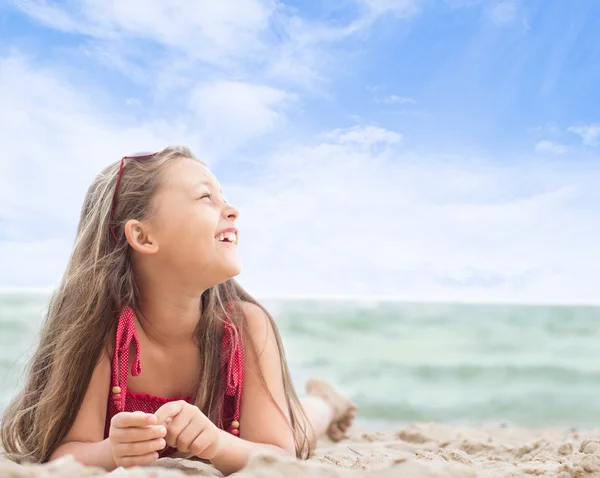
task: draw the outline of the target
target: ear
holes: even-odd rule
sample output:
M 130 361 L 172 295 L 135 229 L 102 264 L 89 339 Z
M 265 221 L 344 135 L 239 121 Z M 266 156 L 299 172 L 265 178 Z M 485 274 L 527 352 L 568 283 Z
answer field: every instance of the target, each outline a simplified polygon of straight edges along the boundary
M 158 243 L 155 241 L 150 233 L 148 225 L 140 221 L 132 219 L 126 222 L 124 230 L 129 245 L 136 251 L 143 254 L 154 254 L 159 251 Z

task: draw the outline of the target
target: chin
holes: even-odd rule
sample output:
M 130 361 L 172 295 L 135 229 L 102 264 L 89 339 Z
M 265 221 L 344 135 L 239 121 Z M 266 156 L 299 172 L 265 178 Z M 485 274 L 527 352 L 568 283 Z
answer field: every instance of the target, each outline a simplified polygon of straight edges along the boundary
M 238 276 L 242 271 L 242 267 L 240 263 L 236 262 L 235 264 L 231 264 L 224 270 L 223 271 L 223 279 L 221 283 L 225 282 Z
M 204 270 L 204 273 L 198 278 L 204 281 L 208 280 L 209 280 L 208 284 L 204 282 L 204 287 L 213 287 L 224 283 L 238 276 L 242 271 L 242 264 L 238 257 L 229 256 L 225 258 L 221 257 L 209 264 L 205 263 L 195 268 L 199 270 Z
M 232 278 L 236 277 L 241 274 L 242 270 L 242 266 L 241 263 L 237 263 L 234 271 L 232 271 L 232 274 L 230 278 Z

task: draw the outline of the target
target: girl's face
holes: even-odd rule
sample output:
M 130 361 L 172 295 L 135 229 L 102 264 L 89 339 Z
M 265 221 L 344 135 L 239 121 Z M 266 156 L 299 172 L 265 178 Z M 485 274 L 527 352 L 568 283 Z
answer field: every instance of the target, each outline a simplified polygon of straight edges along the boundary
M 151 209 L 154 213 L 148 224 L 148 241 L 153 245 L 152 252 L 143 255 L 152 262 L 152 273 L 159 274 L 193 289 L 200 288 L 204 290 L 223 282 L 237 275 L 242 271 L 237 251 L 239 237 L 235 223 L 239 215 L 238 210 L 224 200 L 218 181 L 204 165 L 197 161 L 185 158 L 176 162 L 165 171 L 162 184 L 154 197 Z

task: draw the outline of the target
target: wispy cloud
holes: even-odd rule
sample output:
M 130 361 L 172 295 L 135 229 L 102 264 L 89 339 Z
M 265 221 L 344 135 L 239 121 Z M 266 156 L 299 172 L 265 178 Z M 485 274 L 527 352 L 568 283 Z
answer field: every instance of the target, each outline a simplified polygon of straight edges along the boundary
M 360 4 L 369 11 L 372 16 L 380 16 L 384 14 L 390 14 L 402 17 L 409 17 L 415 15 L 419 10 L 424 2 L 421 0 L 357 0 L 359 4 Z
M 324 138 L 338 144 L 353 144 L 359 146 L 368 147 L 376 145 L 388 145 L 400 143 L 403 137 L 402 134 L 381 128 L 370 126 L 356 126 L 348 129 L 337 129 L 323 135 Z
M 359 15 L 345 24 L 337 25 L 308 20 L 298 15 L 295 10 L 272 0 L 230 0 L 226 2 L 198 1 L 192 5 L 184 0 L 149 0 L 141 6 L 136 0 L 88 0 L 81 2 L 70 0 L 57 5 L 44 0 L 10 0 L 14 6 L 36 21 L 48 27 L 86 36 L 92 41 L 87 47 L 97 55 L 103 56 L 106 62 L 122 71 L 146 69 L 148 73 L 167 76 L 172 83 L 174 77 L 197 70 L 204 71 L 207 66 L 223 70 L 250 81 L 282 80 L 293 86 L 312 87 L 324 79 L 319 72 L 331 59 L 320 46 L 337 42 L 371 27 L 381 16 L 390 14 L 404 18 L 417 14 L 420 0 L 358 0 L 363 9 Z M 144 75 L 138 75 L 133 78 L 143 81 Z M 147 56 L 148 49 L 152 50 L 152 55 Z
M 598 172 L 569 170 L 564 164 L 515 167 L 467 157 L 436 156 L 403 150 L 401 133 L 381 127 L 360 125 L 323 132 L 317 140 L 286 142 L 271 153 L 255 157 L 256 173 L 251 178 L 227 173 L 221 181 L 229 199 L 241 208 L 241 253 L 245 268 L 240 279 L 250 290 L 261 295 L 286 294 L 371 294 L 461 298 L 478 297 L 538 299 L 582 299 L 594 296 L 595 261 L 590 258 L 600 257 L 600 234 L 594 210 L 575 206 L 593 201 Z M 13 160 L 1 162 L 2 191 L 10 202 L 2 202 L 3 231 L 11 230 L 11 237 L 0 241 L 1 270 L 20 271 L 2 276 L 2 286 L 41 286 L 54 284 L 65 266 L 83 193 L 94 175 L 109 161 L 142 144 L 157 146 L 177 141 L 201 150 L 201 138 L 190 128 L 175 121 L 119 121 L 100 99 L 55 72 L 32 65 L 27 59 L 17 56 L 3 60 L 0 67 L 0 106 L 3 118 L 13 118 L 0 129 L 0 141 L 11 148 L 5 153 Z M 222 102 L 234 90 L 241 99 L 254 96 L 260 98 L 249 105 L 265 115 L 261 128 L 273 127 L 272 109 L 289 100 L 276 90 L 249 89 L 238 84 L 216 84 L 199 95 L 226 93 Z
M 561 155 L 566 153 L 569 151 L 569 147 L 565 145 L 553 141 L 547 140 L 543 140 L 536 143 L 535 148 L 536 152 L 540 153 L 556 155 Z
M 575 134 L 581 137 L 584 145 L 592 147 L 597 146 L 600 139 L 600 123 L 594 123 L 588 124 L 575 125 L 568 128 L 567 131 Z
M 182 0 L 148 1 L 142 9 L 134 0 L 54 3 L 40 0 L 13 0 L 10 4 L 38 23 L 65 33 L 62 54 L 49 61 L 41 50 L 34 55 L 13 48 L 0 59 L 0 141 L 4 148 L 0 164 L 0 270 L 11 272 L 0 277 L 0 286 L 48 286 L 56 282 L 67 259 L 83 195 L 96 172 L 125 152 L 179 143 L 188 145 L 217 171 L 229 200 L 241 208 L 243 283 L 256 294 L 370 294 L 444 298 L 583 299 L 597 297 L 596 280 L 600 249 L 598 169 L 575 155 L 584 148 L 572 145 L 563 125 L 523 134 L 535 149 L 506 157 L 497 142 L 480 149 L 495 152 L 473 157 L 479 125 L 491 119 L 481 112 L 493 111 L 509 129 L 523 110 L 509 116 L 503 80 L 526 74 L 516 67 L 494 84 L 495 74 L 475 49 L 447 56 L 449 68 L 436 76 L 432 64 L 420 64 L 428 55 L 438 63 L 447 46 L 462 43 L 481 44 L 468 36 L 441 46 L 434 36 L 428 51 L 421 35 L 418 44 L 364 34 L 380 20 L 404 22 L 435 4 L 426 1 L 354 0 L 340 19 L 303 14 L 302 9 L 267 0 L 202 1 L 191 7 Z M 460 15 L 461 9 L 448 13 L 448 6 L 463 7 L 478 25 L 482 17 L 465 8 L 473 4 L 506 23 L 512 16 L 509 2 L 475 2 L 468 0 L 445 0 L 443 14 Z M 582 122 L 567 129 L 592 147 L 600 141 L 600 125 Z M 428 113 L 427 119 L 379 113 L 410 108 L 416 100 Z M 566 123 L 557 117 L 529 117 L 530 124 Z M 454 75 L 457 57 L 468 73 Z M 399 60 L 399 70 L 389 75 L 390 59 Z M 456 141 L 443 143 L 439 138 L 458 134 Z M 369 92 L 361 81 L 379 85 Z M 464 82 L 467 74 L 477 83 Z
M 458 8 L 469 7 L 474 6 L 479 4 L 483 1 L 481 0 L 443 0 L 443 2 L 452 8 Z
M 385 141 L 385 149 L 365 149 L 361 141 L 338 141 L 339 137 L 370 136 L 365 129 L 354 128 L 346 132 L 338 130 L 322 136 L 324 141 L 277 152 L 265 162 L 266 170 L 251 187 L 238 185 L 231 194 L 247 213 L 243 219 L 245 271 L 242 278 L 266 293 L 285 293 L 290 290 L 315 293 L 404 295 L 416 297 L 481 297 L 535 299 L 569 298 L 573 300 L 593 297 L 592 279 L 596 267 L 585 260 L 589 257 L 600 257 L 600 228 L 591 223 L 593 211 L 573 213 L 573 205 L 590 199 L 592 177 L 569 172 L 567 165 L 548 166 L 541 164 L 517 168 L 496 165 L 492 161 L 410 154 Z M 300 262 L 307 273 L 287 275 L 286 270 L 297 270 Z M 272 284 L 268 277 L 286 277 L 287 283 Z M 271 225 L 260 217 L 279 218 Z M 577 237 L 578 247 L 573 249 L 573 237 Z
M 505 23 L 511 23 L 517 19 L 517 12 L 518 14 L 517 4 L 513 1 L 504 1 L 493 4 L 488 8 L 488 13 L 492 21 L 500 24 Z
M 416 104 L 416 100 L 413 98 L 407 97 L 403 97 L 393 94 L 389 96 L 384 98 L 383 101 L 385 103 L 402 105 L 403 104 Z
M 105 40 L 144 39 L 186 52 L 193 57 L 218 64 L 239 58 L 261 49 L 260 33 L 266 29 L 270 18 L 276 12 L 276 4 L 268 0 L 234 0 L 227 2 L 216 2 L 202 1 L 191 4 L 182 0 L 169 0 L 165 1 L 149 0 L 142 5 L 133 0 L 111 1 L 88 0 L 81 2 L 70 0 L 57 4 L 42 0 L 13 0 L 14 6 L 43 25 L 63 31 L 83 34 Z
M 4 197 L 0 204 L 0 214 L 12 216 L 24 230 L 16 238 L 26 241 L 36 223 L 21 219 L 33 215 L 52 219 L 57 224 L 50 237 L 63 234 L 62 227 L 67 219 L 77 212 L 78 205 L 72 199 L 82 195 L 90 179 L 109 158 L 117 158 L 125 152 L 160 147 L 166 143 L 184 141 L 197 150 L 202 150 L 198 134 L 173 118 L 155 118 L 147 121 L 131 119 L 125 122 L 118 119 L 120 115 L 109 106 L 111 102 L 94 90 L 83 91 L 63 74 L 51 68 L 34 66 L 29 58 L 17 53 L 0 59 L 0 141 L 4 146 L 0 169 L 0 189 Z
M 261 85 L 252 85 L 247 83 L 228 81 L 222 81 L 209 84 L 202 84 L 191 92 L 190 99 L 190 106 L 199 121 L 199 125 L 205 145 L 210 148 L 209 156 L 214 157 L 220 155 L 253 138 L 272 131 L 283 121 L 283 110 L 295 100 L 295 96 L 280 89 Z

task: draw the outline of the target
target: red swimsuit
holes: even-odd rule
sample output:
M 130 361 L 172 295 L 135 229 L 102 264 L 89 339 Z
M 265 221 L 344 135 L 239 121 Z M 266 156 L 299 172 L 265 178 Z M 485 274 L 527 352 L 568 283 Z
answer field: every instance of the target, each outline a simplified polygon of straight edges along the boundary
M 184 399 L 191 404 L 192 397 L 179 397 L 165 398 L 142 394 L 136 394 L 129 391 L 127 386 L 128 378 L 129 350 L 132 340 L 135 347 L 135 358 L 131 370 L 132 377 L 142 374 L 139 340 L 135 329 L 134 312 L 130 307 L 125 307 L 119 317 L 116 334 L 115 350 L 112 361 L 112 371 L 111 386 L 108 403 L 104 437 L 108 437 L 112 417 L 116 414 L 123 411 L 131 412 L 136 411 L 142 411 L 148 413 L 154 413 L 167 402 Z M 244 357 L 243 345 L 232 322 L 227 318 L 224 327 L 222 346 L 222 372 L 225 385 L 225 393 L 220 410 L 218 426 L 223 429 L 228 431 L 235 435 L 239 435 L 240 404 L 243 385 Z M 170 454 L 175 450 L 168 450 Z

